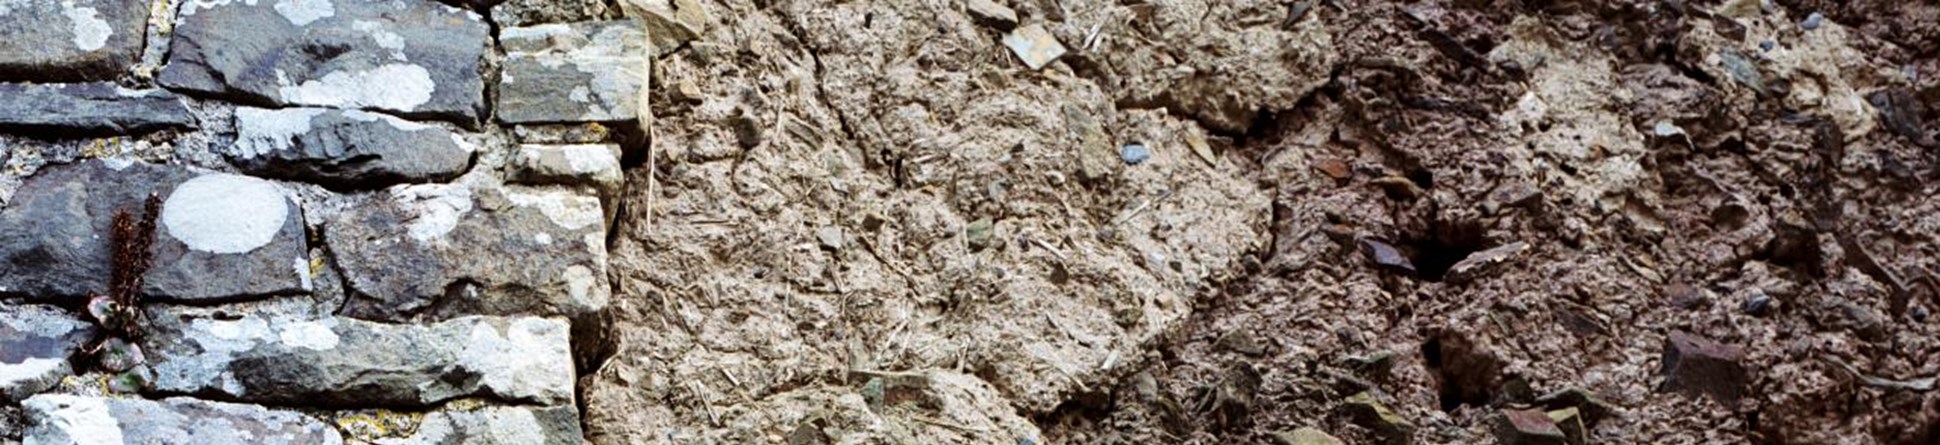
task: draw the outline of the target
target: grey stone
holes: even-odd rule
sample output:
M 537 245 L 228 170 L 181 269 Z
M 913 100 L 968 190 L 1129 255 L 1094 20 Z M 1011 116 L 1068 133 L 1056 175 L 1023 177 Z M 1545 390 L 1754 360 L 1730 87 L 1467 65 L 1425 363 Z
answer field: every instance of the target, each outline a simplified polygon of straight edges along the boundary
M 88 161 L 78 164 L 48 167 L 22 185 L 10 206 L 0 211 L 0 295 L 20 295 L 33 300 L 77 304 L 90 293 L 107 293 L 112 272 L 112 220 L 119 209 L 139 216 L 150 193 L 163 199 L 152 249 L 152 263 L 142 293 L 157 300 L 210 302 L 231 301 L 307 292 L 312 285 L 301 211 L 273 182 L 229 174 L 197 174 L 178 167 L 123 161 Z
M 639 21 L 606 21 L 503 29 L 499 37 L 506 53 L 497 101 L 497 117 L 501 122 L 518 124 L 569 122 L 628 121 L 639 118 L 637 106 L 641 90 L 646 86 L 647 37 Z
M 0 3 L 0 79 L 44 82 L 62 82 L 112 79 L 126 73 L 135 62 L 143 45 L 149 13 L 149 2 L 140 0 L 11 0 Z
M 490 13 L 495 23 L 503 27 L 516 27 L 550 23 L 563 23 L 593 21 L 609 17 L 609 11 L 606 2 L 595 0 L 505 0 L 491 7 Z
M 441 119 L 476 126 L 485 109 L 483 78 L 481 74 L 491 37 L 488 25 L 477 14 L 431 1 L 301 0 L 209 0 L 184 3 L 166 66 L 157 81 L 168 88 L 201 93 L 256 106 L 312 106 L 380 110 L 411 118 Z
M 433 324 L 385 324 L 340 317 L 314 319 L 250 314 L 234 320 L 194 318 L 185 321 L 158 319 L 146 340 L 157 391 L 193 395 L 211 399 L 257 403 L 344 407 L 363 406 L 424 407 L 463 397 L 489 397 L 512 402 L 557 405 L 572 403 L 574 370 L 565 320 L 546 318 L 464 317 Z
M 1004 36 L 1002 43 L 1007 47 L 1028 67 L 1033 70 L 1040 70 L 1066 53 L 1066 47 L 1040 25 L 1033 24 L 1016 29 Z
M 373 320 L 398 321 L 416 318 L 439 319 L 462 315 L 561 314 L 577 319 L 604 308 L 610 291 L 607 285 L 604 212 L 598 199 L 582 191 L 556 187 L 534 188 L 484 183 L 490 178 L 480 175 L 463 178 L 458 184 L 400 186 L 376 196 L 363 197 L 326 225 L 326 235 L 351 292 L 343 314 Z
M 378 439 L 374 442 L 379 445 L 503 444 L 508 445 L 577 445 L 584 441 L 577 412 L 571 406 L 562 406 L 539 408 L 498 406 L 489 406 L 473 410 L 455 410 L 437 411 L 427 414 L 412 434 L 399 438 Z
M 53 306 L 0 304 L 0 401 L 15 403 L 32 395 L 46 390 L 56 385 L 61 377 L 73 374 L 68 360 L 96 334 L 93 325 Z
M 237 142 L 225 154 L 241 169 L 255 175 L 311 182 L 334 188 L 364 188 L 447 180 L 462 174 L 469 166 L 476 147 L 450 131 L 381 114 L 360 111 L 312 108 L 261 109 L 244 107 L 236 111 Z
M 213 402 L 177 397 L 159 401 L 56 394 L 35 396 L 23 403 L 29 425 L 25 435 L 26 443 L 37 444 L 248 445 L 339 445 L 344 442 L 338 432 L 315 418 L 297 412 L 271 409 L 258 406 Z
M 55 133 L 61 135 L 124 135 L 168 129 L 190 128 L 196 123 L 185 102 L 175 94 L 157 90 L 140 91 L 123 89 L 111 83 L 82 83 L 78 84 L 0 84 L 0 130 Z

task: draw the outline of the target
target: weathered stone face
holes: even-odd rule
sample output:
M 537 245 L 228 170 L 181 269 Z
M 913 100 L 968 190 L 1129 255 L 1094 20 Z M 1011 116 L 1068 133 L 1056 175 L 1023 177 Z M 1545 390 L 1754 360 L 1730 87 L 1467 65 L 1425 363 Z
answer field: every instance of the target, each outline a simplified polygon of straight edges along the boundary
M 241 169 L 257 175 L 317 183 L 334 188 L 365 188 L 450 179 L 463 173 L 470 165 L 475 146 L 449 131 L 384 115 L 360 111 L 312 108 L 261 109 L 244 107 L 236 111 L 237 142 L 225 154 Z
M 68 360 L 95 334 L 93 326 L 58 308 L 50 306 L 0 304 L 0 400 L 15 402 L 52 387 L 62 376 L 71 375 L 71 370 Z
M 466 317 L 429 325 L 393 325 L 336 317 L 314 320 L 250 315 L 236 320 L 201 319 L 159 322 L 145 341 L 153 359 L 156 390 L 218 399 L 259 403 L 349 407 L 364 406 L 426 407 L 460 397 L 489 397 L 511 402 L 559 405 L 573 401 L 573 369 L 568 344 L 568 325 L 564 320 L 540 318 Z
M 490 13 L 494 21 L 500 26 L 515 27 L 549 23 L 579 22 L 597 20 L 610 15 L 607 3 L 599 0 L 506 0 L 491 6 Z
M 270 409 L 257 406 L 204 401 L 180 397 L 156 401 L 132 399 L 50 394 L 33 397 L 23 403 L 29 423 L 25 436 L 26 443 L 71 444 L 240 445 L 338 445 L 344 443 L 339 433 L 316 419 L 296 412 Z
M 24 184 L 9 207 L 0 211 L 0 226 L 20 229 L 0 231 L 0 295 L 19 295 L 38 301 L 77 302 L 90 293 L 106 293 L 112 273 L 112 221 L 117 210 L 139 215 L 150 193 L 163 199 L 162 214 L 158 215 L 152 265 L 143 288 L 144 295 L 167 301 L 225 301 L 300 293 L 310 288 L 307 247 L 300 211 L 277 185 L 262 180 L 227 174 L 199 175 L 178 167 L 147 164 L 92 161 L 47 169 Z
M 316 106 L 380 110 L 408 117 L 446 120 L 475 126 L 485 109 L 482 67 L 490 38 L 489 28 L 477 14 L 430 1 L 261 0 L 249 1 L 185 2 L 170 52 L 169 63 L 157 80 L 165 86 L 259 106 Z
M 372 197 L 359 198 L 352 207 L 326 226 L 327 234 L 352 294 L 343 314 L 354 317 L 390 321 L 416 317 L 438 319 L 470 314 L 499 315 L 526 313 L 580 318 L 605 307 L 610 290 L 607 285 L 604 214 L 598 198 L 569 189 L 516 187 L 474 181 L 459 184 L 401 186 Z
M 557 445 L 572 445 L 583 443 L 578 417 L 571 406 L 559 406 L 539 408 L 523 407 L 495 406 L 471 410 L 448 410 L 429 413 L 411 434 L 402 438 L 382 439 L 377 442 L 387 445 L 434 445 L 456 443 Z
M 46 82 L 105 80 L 125 73 L 134 63 L 142 48 L 149 11 L 148 2 L 137 0 L 14 0 L 0 3 L 0 79 Z
M 518 124 L 570 122 L 623 121 L 638 119 L 637 100 L 644 83 L 647 66 L 647 37 L 639 21 L 610 21 L 504 29 L 499 38 L 506 52 L 498 99 L 498 118 L 501 122 Z
M 124 89 L 110 83 L 85 83 L 50 85 L 16 84 L 0 84 L 0 129 L 28 133 L 45 133 L 67 137 L 87 135 L 121 135 L 193 127 L 195 122 L 185 102 L 175 94 L 160 90 L 138 91 Z

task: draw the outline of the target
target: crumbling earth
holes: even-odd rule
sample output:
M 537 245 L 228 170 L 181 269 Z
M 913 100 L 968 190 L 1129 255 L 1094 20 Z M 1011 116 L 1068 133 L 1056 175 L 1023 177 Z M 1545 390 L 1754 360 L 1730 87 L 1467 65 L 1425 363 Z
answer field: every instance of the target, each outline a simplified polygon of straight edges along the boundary
M 1940 402 L 1931 391 L 1940 363 L 1933 310 L 1940 309 L 1940 210 L 1934 100 L 1940 100 L 1940 6 L 1880 1 L 1073 1 L 686 1 L 662 2 L 651 93 L 650 156 L 632 159 L 612 247 L 612 342 L 581 381 L 588 436 L 594 443 L 1329 443 L 1750 443 L 1926 444 L 1940 442 Z

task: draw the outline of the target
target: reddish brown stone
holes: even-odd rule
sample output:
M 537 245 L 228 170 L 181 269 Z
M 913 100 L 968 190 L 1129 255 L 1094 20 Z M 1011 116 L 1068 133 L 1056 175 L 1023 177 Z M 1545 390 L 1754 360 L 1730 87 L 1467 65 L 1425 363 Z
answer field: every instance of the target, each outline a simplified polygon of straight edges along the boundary
M 1539 410 L 1504 410 L 1493 419 L 1493 432 L 1501 445 L 1564 445 L 1567 438 L 1564 433 L 1547 414 Z
M 1716 342 L 1684 331 L 1672 331 L 1666 338 L 1662 361 L 1662 373 L 1665 379 L 1659 391 L 1677 391 L 1689 394 L 1706 394 L 1723 403 L 1733 404 L 1743 396 L 1750 375 L 1742 362 L 1745 354 L 1743 347 Z

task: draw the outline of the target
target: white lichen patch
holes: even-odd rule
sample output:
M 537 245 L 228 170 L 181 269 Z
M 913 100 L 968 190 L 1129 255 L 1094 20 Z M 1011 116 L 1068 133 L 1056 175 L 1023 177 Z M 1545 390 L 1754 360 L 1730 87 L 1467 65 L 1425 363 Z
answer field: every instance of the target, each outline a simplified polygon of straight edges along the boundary
M 506 196 L 515 206 L 537 209 L 556 225 L 567 230 L 579 230 L 603 221 L 604 217 L 598 198 L 582 196 L 568 190 L 545 190 L 533 192 L 519 192 L 507 191 Z
M 37 357 L 30 357 L 19 363 L 0 363 L 0 388 L 9 391 L 27 383 L 46 380 L 53 376 L 67 373 L 65 360 L 61 358 Z
M 585 299 L 590 293 L 596 281 L 592 270 L 582 265 L 574 265 L 567 268 L 560 279 L 566 284 L 568 294 L 573 300 L 578 301 Z
M 106 403 L 106 399 L 62 394 L 48 394 L 31 397 L 21 405 L 37 423 L 35 430 L 40 433 L 29 438 L 29 444 L 36 440 L 50 440 L 54 443 L 77 445 L 120 445 L 124 443 L 123 430 Z
M 509 321 L 503 331 L 482 319 L 473 319 L 465 349 L 459 354 L 459 366 L 481 373 L 480 384 L 493 393 L 503 397 L 546 403 L 571 400 L 574 372 L 570 358 L 567 324 L 563 320 L 527 317 Z
M 162 225 L 170 236 L 184 243 L 192 250 L 221 254 L 236 254 L 249 252 L 270 244 L 290 218 L 291 207 L 286 196 L 276 184 L 252 177 L 229 174 L 209 174 L 192 179 L 177 186 L 164 203 L 161 218 Z
M 329 73 L 320 78 L 292 85 L 285 81 L 278 93 L 285 102 L 296 104 L 358 108 L 375 108 L 399 111 L 413 111 L 430 101 L 436 86 L 427 68 L 412 64 L 387 64 L 363 71 L 338 71 Z
M 475 207 L 470 188 L 458 185 L 427 184 L 403 186 L 392 189 L 392 199 L 399 207 L 412 215 L 406 230 L 410 238 L 422 243 L 427 243 L 440 239 L 453 230 L 461 219 Z
M 293 348 L 303 348 L 320 351 L 335 349 L 340 344 L 340 338 L 332 328 L 336 325 L 335 319 L 320 321 L 304 321 L 285 324 L 279 327 L 278 337 L 282 345 Z
M 278 0 L 273 8 L 289 22 L 297 26 L 306 26 L 318 20 L 334 16 L 334 6 L 331 0 Z
M 310 130 L 315 117 L 327 111 L 327 109 L 311 108 L 264 109 L 248 107 L 238 107 L 235 112 L 235 122 L 238 140 L 229 149 L 229 154 L 240 159 L 248 159 L 291 148 L 295 137 L 302 135 Z
M 311 274 L 310 263 L 306 258 L 298 257 L 293 260 L 293 269 L 298 277 L 302 288 L 306 291 L 314 290 L 314 285 L 313 278 Z
M 107 40 L 112 34 L 112 29 L 106 21 L 101 18 L 97 9 L 90 7 L 77 7 L 72 0 L 63 1 L 64 13 L 71 22 L 73 38 L 73 43 L 83 51 L 94 51 L 105 47 Z

